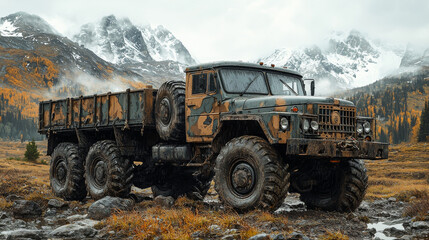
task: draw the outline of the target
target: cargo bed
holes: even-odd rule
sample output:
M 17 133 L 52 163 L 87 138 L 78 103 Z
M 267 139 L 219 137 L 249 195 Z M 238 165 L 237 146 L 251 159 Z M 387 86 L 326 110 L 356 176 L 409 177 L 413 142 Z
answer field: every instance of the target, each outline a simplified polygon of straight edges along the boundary
M 39 133 L 45 134 L 51 131 L 59 132 L 80 129 L 99 129 L 115 127 L 130 128 L 143 128 L 149 126 L 154 126 L 154 120 L 153 111 L 156 93 L 157 90 L 149 88 L 137 90 L 128 89 L 124 92 L 110 93 L 88 96 L 83 96 L 76 98 L 70 98 L 52 101 L 44 101 L 39 104 Z

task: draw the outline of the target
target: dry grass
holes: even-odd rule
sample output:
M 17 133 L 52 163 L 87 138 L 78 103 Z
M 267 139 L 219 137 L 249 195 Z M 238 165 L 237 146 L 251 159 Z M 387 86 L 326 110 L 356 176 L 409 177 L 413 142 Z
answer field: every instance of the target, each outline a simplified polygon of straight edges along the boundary
M 349 237 L 341 232 L 340 231 L 334 232 L 327 231 L 326 234 L 323 235 L 319 237 L 319 239 L 324 240 L 349 240 Z
M 368 170 L 369 180 L 369 187 L 366 196 L 367 199 L 372 199 L 394 197 L 402 201 L 408 201 L 413 196 L 417 198 L 424 198 L 428 196 L 429 190 L 429 143 L 413 143 L 411 144 L 403 144 L 390 146 L 389 159 L 380 161 L 367 161 L 366 164 Z
M 199 238 L 215 238 L 220 236 L 228 229 L 237 229 L 235 237 L 238 239 L 246 239 L 261 232 L 267 232 L 274 226 L 286 235 L 289 231 L 286 218 L 274 215 L 267 212 L 255 211 L 242 215 L 240 215 L 232 211 L 216 210 L 211 209 L 200 202 L 195 202 L 181 197 L 175 204 L 173 208 L 167 209 L 156 206 L 152 202 L 139 203 L 133 212 L 119 212 L 103 222 L 98 228 L 107 227 L 108 231 L 113 231 L 121 234 L 118 237 L 125 237 L 132 236 L 136 239 L 191 239 L 191 233 L 200 232 Z M 219 226 L 220 232 L 209 228 L 213 225 Z
M 53 196 L 49 186 L 49 165 L 34 163 L 21 160 L 24 156 L 26 143 L 14 142 L 0 142 L 0 209 L 6 209 L 10 203 L 5 204 L 4 196 L 5 197 L 11 194 L 15 194 L 23 197 L 28 200 L 33 200 L 39 203 L 42 207 L 47 205 L 47 200 L 45 199 L 53 198 Z M 38 148 L 42 155 L 43 155 L 46 148 L 46 142 L 37 142 Z M 49 157 L 43 156 L 39 160 L 47 161 L 45 160 Z
M 404 213 L 405 216 L 413 217 L 417 217 L 414 219 L 417 221 L 429 221 L 429 198 L 425 197 L 427 198 L 411 202 L 407 208 L 405 208 Z
M 10 208 L 13 204 L 12 202 L 8 201 L 3 197 L 0 197 L 0 210 L 2 210 Z
M 23 160 L 27 142 L 19 143 L 21 142 L 1 141 L 0 142 L 0 161 L 7 160 L 5 159 L 14 160 Z M 38 160 L 39 164 L 41 161 L 48 162 L 49 162 L 49 156 L 46 156 L 47 141 L 36 141 L 36 145 L 40 153 L 40 157 Z

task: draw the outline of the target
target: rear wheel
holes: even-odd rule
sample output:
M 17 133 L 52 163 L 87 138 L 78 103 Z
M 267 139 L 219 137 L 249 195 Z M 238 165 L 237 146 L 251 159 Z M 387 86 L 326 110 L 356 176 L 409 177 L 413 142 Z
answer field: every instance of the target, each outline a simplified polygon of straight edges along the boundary
M 99 199 L 106 196 L 126 197 L 130 193 L 133 175 L 133 166 L 131 161 L 122 158 L 121 153 L 115 142 L 110 140 L 105 140 L 97 142 L 91 146 L 86 159 L 85 170 L 85 175 L 87 190 L 93 199 Z
M 221 201 L 225 204 L 239 211 L 248 211 L 257 208 L 272 211 L 277 209 L 283 202 L 288 190 L 289 184 L 289 180 L 288 165 L 284 163 L 278 155 L 275 149 L 266 141 L 260 137 L 252 136 L 242 136 L 231 140 L 222 148 L 216 160 L 215 175 L 215 188 Z
M 301 193 L 301 200 L 311 209 L 320 209 L 330 211 L 350 212 L 355 210 L 361 203 L 365 195 L 368 184 L 368 178 L 363 160 L 344 160 L 339 163 L 328 163 L 318 164 L 318 167 L 311 172 L 311 176 L 315 181 L 316 183 L 311 190 Z
M 85 198 L 87 194 L 85 186 L 84 173 L 84 165 L 83 160 L 79 156 L 78 147 L 75 143 L 60 143 L 54 150 L 51 156 L 50 167 L 50 182 L 53 192 L 56 196 L 60 197 L 66 200 L 81 200 Z

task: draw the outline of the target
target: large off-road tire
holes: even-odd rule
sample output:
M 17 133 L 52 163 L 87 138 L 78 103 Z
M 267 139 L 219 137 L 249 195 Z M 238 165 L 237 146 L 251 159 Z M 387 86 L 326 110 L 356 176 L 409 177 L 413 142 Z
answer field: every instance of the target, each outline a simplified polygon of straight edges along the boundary
M 78 147 L 75 143 L 64 142 L 66 143 L 60 143 L 54 150 L 51 156 L 50 167 L 50 184 L 54 194 L 66 200 L 81 200 L 85 198 L 87 194 L 85 186 L 84 173 L 84 164 L 83 159 L 79 158 Z
M 180 81 L 169 81 L 162 84 L 157 93 L 155 104 L 155 122 L 157 131 L 162 140 L 169 141 L 181 141 L 185 139 L 185 83 Z
M 344 160 L 339 163 L 326 163 L 319 166 L 317 170 L 313 171 L 312 177 L 316 180 L 317 184 L 312 187 L 311 191 L 301 193 L 301 200 L 306 204 L 309 209 L 319 209 L 329 211 L 350 212 L 355 210 L 359 206 L 365 195 L 368 184 L 368 178 L 363 160 Z
M 216 160 L 215 175 L 215 188 L 221 201 L 227 206 L 231 207 L 240 212 L 244 212 L 254 209 L 261 209 L 271 211 L 276 210 L 283 202 L 287 194 L 289 183 L 288 165 L 283 162 L 274 148 L 265 140 L 259 137 L 253 136 L 242 136 L 231 140 L 222 148 Z
M 160 195 L 165 196 L 171 196 L 176 199 L 181 196 L 185 196 L 191 199 L 196 200 L 203 200 L 207 194 L 211 184 L 212 177 L 206 178 L 201 178 L 197 176 L 187 175 L 180 175 L 167 180 L 162 184 L 158 184 L 151 187 L 154 198 L 155 197 Z
M 93 199 L 99 199 L 106 196 L 125 197 L 129 195 L 131 189 L 133 174 L 133 165 L 131 161 L 122 157 L 119 149 L 114 141 L 108 140 L 103 140 L 97 142 L 91 146 L 86 159 L 85 168 L 85 178 L 88 192 Z

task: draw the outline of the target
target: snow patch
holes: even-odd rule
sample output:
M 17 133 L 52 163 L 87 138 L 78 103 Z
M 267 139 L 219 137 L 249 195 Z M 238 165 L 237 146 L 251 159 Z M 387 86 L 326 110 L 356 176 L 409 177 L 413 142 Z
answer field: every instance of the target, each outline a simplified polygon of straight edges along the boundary
M 22 33 L 16 32 L 14 31 L 18 29 L 10 22 L 11 21 L 5 20 L 0 26 L 0 35 L 6 37 L 22 37 Z

